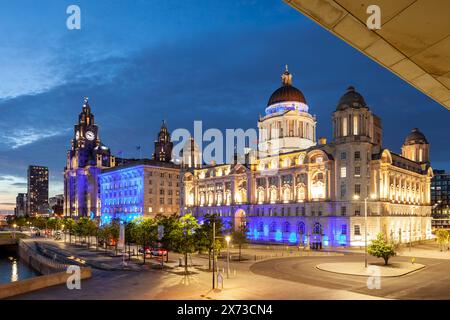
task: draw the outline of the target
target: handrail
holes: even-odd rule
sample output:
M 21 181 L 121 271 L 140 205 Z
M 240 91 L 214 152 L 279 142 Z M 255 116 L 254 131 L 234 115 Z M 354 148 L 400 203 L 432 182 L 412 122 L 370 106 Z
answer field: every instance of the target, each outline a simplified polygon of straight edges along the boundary
M 37 248 L 37 247 L 34 248 L 24 241 L 20 241 L 19 243 L 19 247 L 22 247 L 26 252 L 30 252 L 34 253 L 33 258 L 39 262 L 40 263 L 45 264 L 56 270 L 66 270 L 68 266 L 68 264 L 57 262 L 53 259 L 50 258 L 45 255 L 41 254 Z

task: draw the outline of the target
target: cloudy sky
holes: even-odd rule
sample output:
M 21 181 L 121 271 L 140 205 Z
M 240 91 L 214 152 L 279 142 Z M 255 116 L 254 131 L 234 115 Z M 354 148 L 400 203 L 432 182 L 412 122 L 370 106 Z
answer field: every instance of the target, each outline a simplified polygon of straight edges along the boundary
M 26 169 L 29 164 L 47 165 L 50 170 L 50 196 L 62 192 L 62 174 L 65 163 L 65 157 L 84 96 L 88 96 L 103 142 L 115 153 L 121 149 L 127 157 L 138 156 L 135 146 L 142 145 L 143 156 L 150 157 L 153 150 L 153 141 L 162 119 L 167 120 L 170 131 L 176 128 L 191 128 L 194 120 L 203 120 L 203 128 L 255 128 L 258 115 L 263 113 L 269 96 L 280 84 L 280 76 L 286 63 L 294 77 L 294 85 L 302 90 L 313 114 L 318 118 L 318 136 L 331 136 L 331 115 L 339 98 L 350 84 L 363 94 L 371 109 L 383 119 L 384 145 L 398 153 L 404 138 L 413 127 L 419 127 L 431 143 L 431 155 L 434 168 L 450 169 L 448 159 L 450 154 L 448 128 L 450 113 L 445 109 L 279 0 L 171 0 L 125 1 L 119 0 L 51 1 L 14 0 L 0 4 L 0 29 L 3 35 L 0 39 L 0 211 L 11 210 L 17 193 L 26 191 Z M 74 3 L 81 7 L 81 30 L 66 29 L 67 7 Z

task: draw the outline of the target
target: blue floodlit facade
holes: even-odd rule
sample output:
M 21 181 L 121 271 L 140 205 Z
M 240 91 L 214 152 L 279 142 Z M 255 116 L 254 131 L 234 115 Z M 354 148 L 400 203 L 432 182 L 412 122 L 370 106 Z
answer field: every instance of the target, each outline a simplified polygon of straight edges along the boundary
M 101 208 L 101 224 L 108 224 L 114 219 L 118 219 L 123 222 L 129 222 L 144 215 L 145 209 L 144 176 L 144 165 L 134 167 L 121 169 L 117 168 L 113 170 L 102 173 L 99 177 Z
M 180 168 L 175 164 L 152 159 L 143 159 L 141 160 L 130 160 L 127 164 L 104 170 L 99 176 L 98 180 L 100 191 L 101 211 L 101 215 L 100 219 L 102 224 L 106 224 L 115 219 L 125 222 L 129 222 L 139 217 L 146 216 L 154 216 L 157 214 L 170 214 L 179 213 L 179 172 Z

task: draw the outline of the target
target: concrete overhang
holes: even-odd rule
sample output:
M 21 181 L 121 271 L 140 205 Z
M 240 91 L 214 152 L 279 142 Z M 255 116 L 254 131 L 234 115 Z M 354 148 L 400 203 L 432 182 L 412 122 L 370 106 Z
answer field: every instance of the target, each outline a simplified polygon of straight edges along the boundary
M 403 79 L 448 109 L 450 109 L 450 1 L 446 0 L 282 0 L 346 42 Z M 377 30 L 371 30 L 367 27 L 366 22 L 370 15 L 366 10 L 371 5 L 378 5 L 381 10 L 381 28 Z

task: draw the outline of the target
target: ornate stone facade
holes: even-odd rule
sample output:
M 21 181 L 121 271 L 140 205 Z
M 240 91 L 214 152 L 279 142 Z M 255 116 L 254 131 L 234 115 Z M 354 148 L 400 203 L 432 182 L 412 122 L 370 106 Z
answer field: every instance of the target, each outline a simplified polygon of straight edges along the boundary
M 87 217 L 96 218 L 100 218 L 100 200 L 98 184 L 98 177 L 103 168 L 115 167 L 115 157 L 111 155 L 110 149 L 103 145 L 99 137 L 98 127 L 94 121 L 94 116 L 91 112 L 91 108 L 86 97 L 79 117 L 79 121 L 74 127 L 74 136 L 71 142 L 71 148 L 67 153 L 66 166 L 64 170 L 64 215 L 76 219 L 83 216 Z
M 200 219 L 206 214 L 218 214 L 232 227 L 244 222 L 248 224 L 249 238 L 256 242 L 277 242 L 308 245 L 316 249 L 325 246 L 359 246 L 364 244 L 364 208 L 367 203 L 367 218 L 368 240 L 374 239 L 377 233 L 382 232 L 395 242 L 417 241 L 431 238 L 430 182 L 432 177 L 432 170 L 429 164 L 429 146 L 426 139 L 406 139 L 403 150 L 421 150 L 421 156 L 412 156 L 413 152 L 404 152 L 402 156 L 382 147 L 382 134 L 381 119 L 372 113 L 362 96 L 351 86 L 342 96 L 332 117 L 333 131 L 333 140 L 330 144 L 323 138 L 317 143 L 315 136 L 315 118 L 309 114 L 303 94 L 285 94 L 283 99 L 277 90 L 271 98 L 264 117 L 259 119 L 258 128 L 267 130 L 262 135 L 258 157 L 241 164 L 237 163 L 200 167 L 188 171 L 183 174 L 182 213 L 191 212 Z M 286 71 L 283 75 L 283 86 L 292 86 L 292 76 Z M 277 130 L 271 130 L 274 123 Z

